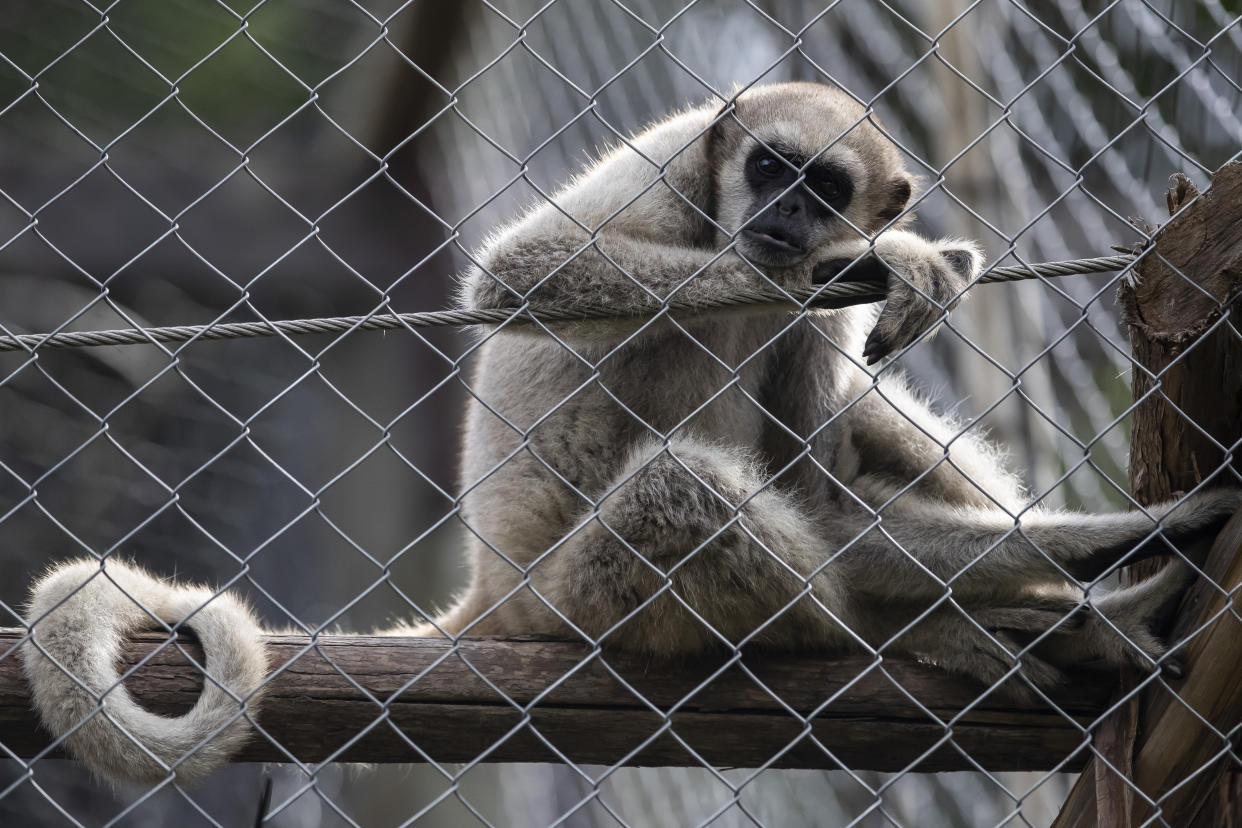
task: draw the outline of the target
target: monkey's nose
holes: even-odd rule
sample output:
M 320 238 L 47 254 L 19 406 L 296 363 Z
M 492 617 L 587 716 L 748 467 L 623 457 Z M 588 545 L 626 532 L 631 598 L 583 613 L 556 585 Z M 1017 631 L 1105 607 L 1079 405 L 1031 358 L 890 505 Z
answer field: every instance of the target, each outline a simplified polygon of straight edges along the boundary
M 800 205 L 796 200 L 787 198 L 779 199 L 776 205 L 777 212 L 781 215 L 788 217 L 797 214 L 800 210 Z

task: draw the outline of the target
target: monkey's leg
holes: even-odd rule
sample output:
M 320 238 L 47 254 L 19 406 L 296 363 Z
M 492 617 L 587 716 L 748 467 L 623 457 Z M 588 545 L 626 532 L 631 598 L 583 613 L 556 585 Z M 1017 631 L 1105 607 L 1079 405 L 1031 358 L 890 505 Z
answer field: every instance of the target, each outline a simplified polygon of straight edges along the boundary
M 1155 576 L 1136 585 L 1117 589 L 1105 594 L 1077 612 L 1074 620 L 1082 620 L 1077 628 L 1066 627 L 1067 634 L 1049 636 L 1037 646 L 1050 661 L 1065 666 L 1080 664 L 1116 667 L 1128 664 L 1145 673 L 1160 669 L 1174 676 L 1181 675 L 1181 661 L 1168 655 L 1168 646 L 1162 636 L 1171 625 L 1174 613 L 1185 590 L 1195 579 L 1195 570 L 1182 560 L 1173 560 Z
M 1083 666 L 1117 668 L 1128 664 L 1145 673 L 1162 668 L 1177 676 L 1181 666 L 1166 656 L 1167 648 L 1155 633 L 1166 625 L 1192 570 L 1178 563 L 1137 587 L 1117 590 L 1085 605 L 1072 596 L 1073 587 L 1060 594 L 1017 596 L 1009 602 L 981 607 L 941 605 L 923 616 L 902 609 L 902 601 L 888 601 L 871 616 L 880 627 L 886 627 L 883 640 L 871 641 L 882 654 L 914 656 L 928 661 L 948 671 L 972 677 L 987 685 L 1005 684 L 1005 694 L 1033 702 L 1038 696 L 1030 685 L 1045 691 L 1067 682 L 1067 672 Z M 1017 668 L 1026 681 L 1009 679 Z
M 764 485 L 764 477 L 737 453 L 685 439 L 675 439 L 667 449 L 655 443 L 635 453 L 597 509 L 532 571 L 533 586 L 549 604 L 583 634 L 629 649 L 665 654 L 696 652 L 749 640 L 783 646 L 827 646 L 845 641 L 848 634 L 833 617 L 845 623 L 845 598 L 839 581 L 817 577 L 809 587 L 805 575 L 815 568 L 822 541 L 812 524 L 788 498 Z
M 1186 586 L 1193 580 L 1194 570 L 1182 561 L 1174 561 L 1156 576 L 1135 586 L 1118 589 L 1084 603 L 1074 597 L 1072 587 L 1062 594 L 1021 596 L 1009 604 L 966 609 L 969 618 L 955 608 L 941 608 L 893 641 L 892 649 L 928 657 L 947 669 L 996 683 L 1012 668 L 1019 653 L 1022 672 L 1035 685 L 1046 690 L 1065 680 L 1063 671 L 1084 667 L 1117 669 L 1127 664 L 1146 674 L 1160 669 L 1175 677 L 1181 675 L 1181 663 L 1168 655 L 1168 645 L 1158 636 L 1166 628 Z M 1026 695 L 1020 688 L 1012 688 L 1019 696 Z
M 844 549 L 852 587 L 873 595 L 942 595 L 947 583 L 960 598 L 989 597 L 1013 587 L 1078 580 L 1093 581 L 1121 562 L 1130 563 L 1169 551 L 1169 542 L 1175 546 L 1219 530 L 1238 506 L 1240 494 L 1235 490 L 1216 490 L 1195 495 L 1178 502 L 1148 509 L 1162 524 L 1159 534 L 1151 517 L 1138 512 L 1098 514 L 1027 512 L 1017 528 L 1012 517 L 999 510 L 973 509 L 950 510 L 932 501 L 897 502 L 861 530 L 843 524 L 836 540 Z
M 1047 690 L 1065 682 L 1065 674 L 1040 653 L 1028 648 L 1021 635 L 1009 629 L 987 629 L 974 614 L 968 619 L 957 607 L 943 607 L 916 621 L 880 650 L 883 654 L 909 655 L 925 660 L 947 671 L 973 678 L 989 686 L 1004 683 L 1006 695 L 1032 701 L 1038 697 L 1022 680 L 1006 680 L 1017 668 L 1026 679 L 1041 689 Z

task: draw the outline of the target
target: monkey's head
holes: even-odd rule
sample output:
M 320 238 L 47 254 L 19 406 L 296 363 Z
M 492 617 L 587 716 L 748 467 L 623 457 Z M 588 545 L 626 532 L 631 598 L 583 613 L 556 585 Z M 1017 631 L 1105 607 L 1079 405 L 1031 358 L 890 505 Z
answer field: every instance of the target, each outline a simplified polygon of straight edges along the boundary
M 738 97 L 735 112 L 720 119 L 713 131 L 713 150 L 717 163 L 716 219 L 725 230 L 736 235 L 738 251 L 758 264 L 777 266 L 795 265 L 824 243 L 873 234 L 901 215 L 912 194 L 913 179 L 906 171 L 897 148 L 877 128 L 861 106 L 842 92 L 815 83 L 785 83 L 752 88 Z

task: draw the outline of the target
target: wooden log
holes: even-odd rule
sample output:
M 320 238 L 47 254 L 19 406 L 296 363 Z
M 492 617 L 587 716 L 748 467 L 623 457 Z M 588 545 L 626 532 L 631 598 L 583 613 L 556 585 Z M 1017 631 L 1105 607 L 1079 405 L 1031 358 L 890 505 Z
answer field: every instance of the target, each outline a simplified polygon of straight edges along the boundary
M 1182 175 L 1166 196 L 1172 219 L 1155 234 L 1153 246 L 1118 292 L 1124 319 L 1129 329 L 1134 361 L 1130 483 L 1133 496 L 1143 505 L 1166 501 L 1192 489 L 1236 458 L 1232 453 L 1242 435 L 1242 342 L 1226 322 L 1239 329 L 1242 314 L 1232 301 L 1242 287 L 1242 165 L 1234 161 L 1218 170 L 1208 191 L 1201 193 Z M 1108 762 L 1095 761 L 1076 783 L 1055 824 L 1059 828 L 1114 828 L 1141 823 L 1152 814 L 1150 805 L 1186 777 L 1188 761 L 1206 744 L 1173 740 L 1163 727 L 1159 748 L 1152 745 L 1153 726 L 1168 713 L 1170 724 L 1185 721 L 1171 712 L 1179 703 L 1153 690 L 1147 694 L 1145 712 L 1140 716 L 1136 697 L 1095 728 L 1095 748 Z M 1231 728 L 1242 720 L 1225 698 L 1209 699 L 1204 683 L 1222 693 L 1232 686 L 1239 659 L 1215 638 L 1221 622 L 1197 635 L 1185 653 L 1192 678 L 1183 689 L 1197 697 L 1208 720 Z M 1199 772 L 1194 783 L 1164 801 L 1163 816 L 1173 824 L 1186 824 L 1207 795 L 1201 784 L 1219 776 L 1220 769 Z M 1174 640 L 1201 628 L 1218 608 L 1205 597 L 1215 587 L 1200 583 L 1182 607 Z M 1210 554 L 1208 570 L 1222 587 L 1228 586 L 1240 546 L 1225 532 Z M 1160 568 L 1159 561 L 1132 568 L 1131 579 L 1142 579 Z M 1201 727 L 1178 731 L 1186 740 L 1206 738 Z
M 1133 413 L 1130 461 L 1131 494 L 1142 504 L 1162 502 L 1191 489 L 1232 459 L 1229 452 L 1242 435 L 1242 342 L 1221 318 L 1230 314 L 1236 327 L 1242 315 L 1230 302 L 1242 288 L 1242 162 L 1229 163 L 1218 170 L 1208 190 L 1201 193 L 1182 175 L 1166 196 L 1173 218 L 1156 233 L 1153 248 L 1137 265 L 1134 277 L 1120 286 L 1119 299 L 1131 336 L 1132 354 L 1137 366 L 1132 374 L 1132 391 L 1137 404 Z
M 1134 761 L 1134 784 L 1145 796 L 1136 798 L 1133 811 L 1134 824 L 1144 824 L 1158 811 L 1166 822 L 1175 825 L 1207 824 L 1221 826 L 1229 822 L 1195 819 L 1220 783 L 1233 762 L 1221 757 L 1230 747 L 1230 738 L 1242 723 L 1242 620 L 1234 597 L 1242 584 L 1242 516 L 1235 515 L 1218 538 L 1203 569 L 1209 580 L 1200 580 L 1189 594 L 1175 634 L 1178 639 L 1190 637 L 1181 655 L 1189 668 L 1184 681 L 1171 682 L 1173 693 L 1162 688 L 1146 695 L 1139 727 L 1142 734 Z
M 1179 655 L 1188 667 L 1185 679 L 1167 682 L 1171 690 L 1156 684 L 1144 695 L 1141 715 L 1134 727 L 1138 747 L 1125 763 L 1134 770 L 1125 784 L 1132 791 L 1140 791 L 1121 812 L 1111 803 L 1100 809 L 1100 802 L 1116 794 L 1102 792 L 1096 785 L 1103 772 L 1095 769 L 1103 763 L 1091 760 L 1092 773 L 1082 773 L 1054 825 L 1087 828 L 1123 814 L 1128 824 L 1145 825 L 1158 808 L 1165 824 L 1226 826 L 1234 823 L 1202 815 L 1201 807 L 1217 804 L 1211 795 L 1224 769 L 1219 756 L 1228 743 L 1221 736 L 1242 724 L 1242 627 L 1231 597 L 1242 584 L 1242 511 L 1238 512 L 1218 535 L 1202 568 L 1207 578 L 1198 580 L 1185 597 L 1171 639 L 1187 641 Z M 1233 801 L 1227 796 L 1221 801 L 1227 805 Z
M 268 636 L 273 672 L 258 720 L 260 729 L 238 759 L 244 761 L 471 762 L 571 762 L 596 764 L 833 768 L 904 771 L 1077 769 L 1083 764 L 1086 741 L 1083 726 L 1098 716 L 1111 689 L 1097 680 L 1066 688 L 1055 699 L 1068 716 L 1045 705 L 1014 705 L 976 683 L 915 663 L 865 658 L 747 657 L 739 662 L 656 665 L 567 642 L 478 638 L 453 644 L 442 638 Z M 159 634 L 145 634 L 127 647 L 122 668 L 148 660 L 126 683 L 141 705 L 168 716 L 185 712 L 196 699 L 202 679 L 178 648 L 201 660 L 201 651 L 183 637 L 173 647 Z M 36 723 L 14 646 L 22 639 L 20 630 L 0 630 L 0 742 L 18 756 L 32 757 L 48 749 L 49 740 Z

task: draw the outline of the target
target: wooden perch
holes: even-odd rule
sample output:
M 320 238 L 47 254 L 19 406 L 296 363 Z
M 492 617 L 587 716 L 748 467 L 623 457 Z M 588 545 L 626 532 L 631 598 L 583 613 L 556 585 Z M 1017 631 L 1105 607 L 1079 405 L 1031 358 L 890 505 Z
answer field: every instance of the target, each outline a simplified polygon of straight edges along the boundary
M 465 639 L 455 648 L 444 639 L 322 635 L 314 646 L 307 636 L 269 636 L 267 643 L 274 668 L 258 721 L 266 736 L 256 733 L 239 760 L 255 761 L 462 762 L 573 762 L 602 764 L 838 768 L 902 771 L 1078 769 L 1085 759 L 1084 724 L 1097 719 L 1112 688 L 1097 678 L 1056 695 L 1069 718 L 1045 705 L 1015 706 L 983 686 L 919 664 L 865 658 L 747 657 L 743 662 L 762 684 L 735 663 L 713 678 L 721 664 L 656 665 L 611 654 L 602 657 L 624 683 L 584 646 L 567 642 L 496 639 Z M 173 645 L 150 654 L 165 638 L 151 633 L 128 645 L 122 669 L 151 657 L 125 684 L 141 705 L 168 716 L 186 712 L 198 696 L 202 676 Z M 19 756 L 31 757 L 49 745 L 32 712 L 16 649 L 21 630 L 0 630 L 0 742 Z M 201 663 L 201 651 L 183 638 L 177 643 Z M 790 709 L 802 716 L 815 713 L 809 730 Z M 668 711 L 671 728 L 660 734 Z
M 1234 598 L 1242 584 L 1242 521 L 1236 515 L 1215 545 L 1204 569 L 1213 584 L 1202 581 L 1192 589 L 1174 636 L 1180 639 L 1193 634 L 1182 653 L 1190 668 L 1184 681 L 1172 683 L 1177 695 L 1166 691 L 1151 694 L 1140 717 L 1141 743 L 1134 760 L 1134 784 L 1155 802 L 1164 818 L 1172 824 L 1195 824 L 1190 817 L 1199 812 L 1231 761 L 1214 761 L 1231 746 L 1226 735 L 1234 735 L 1242 720 L 1242 620 Z M 1144 824 L 1156 810 L 1144 799 L 1137 799 L 1133 812 L 1133 824 Z M 1207 629 L 1195 633 L 1206 621 Z
M 1218 170 L 1208 191 L 1201 193 L 1182 175 L 1166 197 L 1172 219 L 1155 234 L 1153 244 L 1118 293 L 1132 342 L 1134 411 L 1130 456 L 1130 483 L 1133 496 L 1144 505 L 1170 500 L 1196 487 L 1227 463 L 1238 463 L 1233 453 L 1242 438 L 1242 344 L 1235 330 L 1242 330 L 1242 312 L 1232 300 L 1242 288 L 1242 164 L 1233 162 Z M 1094 747 L 1108 762 L 1094 760 L 1075 785 L 1055 824 L 1056 828 L 1118 828 L 1145 823 L 1157 810 L 1169 825 L 1234 825 L 1239 815 L 1204 814 L 1202 807 L 1218 784 L 1226 763 L 1217 760 L 1227 743 L 1218 733 L 1231 733 L 1242 721 L 1242 631 L 1229 593 L 1242 584 L 1242 529 L 1236 516 L 1212 548 L 1204 570 L 1213 583 L 1200 580 L 1183 602 L 1173 640 L 1193 636 L 1179 653 L 1189 669 L 1185 681 L 1172 683 L 1176 696 L 1156 684 L 1143 695 L 1141 715 L 1137 696 L 1094 729 Z M 1153 573 L 1160 563 L 1132 568 L 1138 580 Z M 1231 473 L 1218 478 L 1224 485 L 1237 485 Z M 1212 801 L 1232 802 L 1229 795 Z

